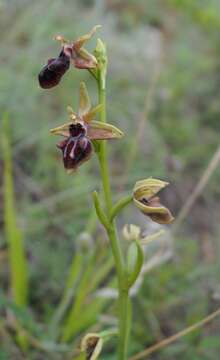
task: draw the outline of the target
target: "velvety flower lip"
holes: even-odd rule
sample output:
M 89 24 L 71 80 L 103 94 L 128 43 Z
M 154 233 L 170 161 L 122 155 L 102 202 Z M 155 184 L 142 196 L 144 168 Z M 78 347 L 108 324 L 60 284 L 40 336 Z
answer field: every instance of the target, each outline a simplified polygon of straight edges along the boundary
M 97 61 L 95 57 L 86 50 L 83 46 L 85 42 L 89 40 L 100 26 L 97 25 L 87 34 L 80 37 L 72 42 L 66 40 L 60 35 L 56 36 L 55 39 L 61 42 L 62 49 L 60 53 L 57 58 L 52 58 L 48 60 L 47 64 L 43 67 L 38 76 L 40 86 L 45 89 L 51 88 L 59 84 L 63 76 L 69 68 L 71 63 L 75 67 L 81 69 L 91 69 L 97 67 Z
M 85 129 L 79 124 L 71 124 L 69 128 L 70 136 L 66 139 L 60 142 L 57 146 L 62 151 L 63 155 L 63 159 L 64 167 L 68 170 L 75 170 L 83 163 L 89 159 L 92 153 L 92 146 L 91 142 L 85 135 Z
M 138 181 L 135 185 L 133 192 L 133 199 L 134 203 L 139 209 L 142 213 L 149 217 L 154 221 L 161 224 L 167 224 L 172 223 L 174 219 L 169 209 L 160 203 L 160 199 L 157 195 L 157 193 L 168 185 L 168 183 L 157 179 L 150 178 L 144 180 Z
M 78 123 L 74 124 L 74 123 L 69 126 L 69 132 L 72 137 L 77 137 L 81 135 L 83 136 L 86 135 L 86 128 L 80 123 Z
M 65 137 L 65 139 L 58 144 L 58 148 L 62 150 L 64 167 L 69 171 L 74 171 L 83 163 L 89 159 L 92 154 L 92 140 L 107 140 L 120 138 L 124 135 L 120 130 L 111 124 L 99 122 L 94 120 L 95 116 L 101 109 L 100 104 L 93 108 L 92 108 L 89 96 L 85 84 L 81 82 L 80 86 L 79 109 L 78 113 L 74 112 L 71 107 L 68 107 L 68 113 L 71 121 L 51 130 L 51 133 Z
M 57 58 L 55 58 L 49 59 L 47 65 L 45 65 L 41 71 L 38 76 L 40 86 L 45 89 L 48 89 L 58 85 L 62 77 L 69 68 L 70 66 L 70 60 L 69 56 L 66 55 L 63 50 L 62 50 Z

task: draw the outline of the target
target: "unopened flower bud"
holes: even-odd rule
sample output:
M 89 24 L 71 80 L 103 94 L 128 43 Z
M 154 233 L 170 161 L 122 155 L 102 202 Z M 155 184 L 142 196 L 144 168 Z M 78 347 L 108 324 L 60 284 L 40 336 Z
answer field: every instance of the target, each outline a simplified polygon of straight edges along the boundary
M 141 236 L 141 231 L 140 227 L 137 226 L 133 224 L 126 224 L 123 228 L 122 232 L 125 239 L 129 241 L 139 240 Z
M 157 179 L 150 178 L 144 180 L 138 181 L 135 185 L 133 192 L 133 200 L 135 205 L 140 209 L 142 213 L 150 217 L 154 221 L 161 224 L 167 224 L 171 223 L 174 219 L 169 209 L 164 206 L 160 203 L 160 198 L 154 195 L 158 194 L 157 193 L 168 185 L 168 183 Z

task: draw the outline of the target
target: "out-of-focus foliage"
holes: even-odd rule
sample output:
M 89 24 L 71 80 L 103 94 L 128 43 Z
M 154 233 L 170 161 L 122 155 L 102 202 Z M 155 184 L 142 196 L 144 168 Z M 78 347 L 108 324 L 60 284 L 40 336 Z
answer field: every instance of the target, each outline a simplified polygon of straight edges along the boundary
M 69 177 L 64 171 L 59 153 L 55 146 L 55 139 L 49 135 L 49 129 L 66 121 L 66 107 L 70 105 L 77 109 L 78 83 L 86 80 L 95 105 L 97 101 L 95 84 L 89 73 L 74 69 L 65 75 L 59 87 L 46 91 L 38 87 L 37 74 L 47 59 L 59 53 L 59 45 L 52 39 L 54 35 L 61 34 L 70 39 L 86 32 L 96 24 L 103 25 L 98 35 L 107 43 L 109 60 L 108 87 L 108 121 L 123 130 L 127 136 L 122 140 L 109 145 L 113 187 L 117 194 L 130 191 L 137 179 L 153 176 L 167 180 L 172 184 L 165 194 L 165 201 L 176 215 L 196 185 L 213 154 L 219 145 L 220 49 L 219 42 L 220 20 L 220 1 L 184 0 L 95 0 L 74 1 L 68 0 L 0 0 L 1 49 L 0 54 L 0 121 L 4 112 L 8 111 L 11 127 L 14 177 L 17 219 L 25 238 L 30 283 L 28 308 L 21 309 L 14 303 L 10 293 L 7 244 L 3 232 L 3 201 L 0 200 L 1 221 L 0 244 L 0 279 L 2 291 L 0 295 L 0 359 L 24 359 L 15 339 L 13 324 L 8 314 L 12 311 L 24 330 L 30 333 L 28 359 L 61 359 L 66 348 L 59 344 L 60 337 L 69 341 L 71 351 L 78 346 L 80 336 L 90 327 L 96 330 L 115 325 L 115 307 L 111 305 L 114 291 L 105 290 L 105 298 L 97 296 L 97 288 L 114 286 L 114 273 L 102 229 L 97 228 L 92 208 L 91 191 L 99 188 L 99 176 L 95 157 L 81 167 L 77 174 Z M 134 353 L 200 319 L 220 305 L 220 289 L 218 283 L 220 273 L 219 260 L 219 187 L 220 171 L 218 167 L 202 195 L 197 201 L 184 223 L 172 237 L 172 259 L 146 273 L 138 292 L 133 298 L 134 308 L 130 352 Z M 156 359 L 217 360 L 220 349 L 218 338 L 220 328 L 217 320 L 213 324 L 191 335 L 152 357 Z M 144 217 L 129 207 L 120 223 L 136 222 L 149 232 L 149 226 Z M 104 347 L 104 359 L 114 359 L 114 340 Z M 1 200 L 3 199 L 3 157 L 0 153 Z M 159 243 L 151 251 L 162 251 Z M 92 236 L 88 237 L 78 235 L 86 231 Z M 90 50 L 94 49 L 95 39 L 89 45 Z M 150 250 L 146 255 L 148 261 L 152 255 Z
M 14 187 L 13 182 L 10 137 L 10 123 L 7 114 L 3 114 L 3 125 L 1 129 L 2 155 L 3 153 L 4 173 L 3 191 L 4 195 L 4 214 L 5 234 L 8 244 L 8 250 L 10 263 L 10 267 L 12 290 L 12 295 L 16 304 L 24 308 L 27 304 L 27 291 L 28 287 L 27 282 L 27 267 L 26 263 L 24 246 L 21 232 L 20 232 L 16 223 L 16 214 L 14 200 Z

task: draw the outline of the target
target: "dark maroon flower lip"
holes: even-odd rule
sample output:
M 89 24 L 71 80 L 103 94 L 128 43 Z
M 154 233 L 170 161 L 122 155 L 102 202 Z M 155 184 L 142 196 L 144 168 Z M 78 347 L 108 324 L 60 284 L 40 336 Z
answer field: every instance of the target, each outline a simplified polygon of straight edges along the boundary
M 65 53 L 63 49 L 62 50 L 57 58 L 53 58 L 48 60 L 47 64 L 43 67 L 38 76 L 39 83 L 42 88 L 47 89 L 51 88 L 59 84 L 63 75 L 64 75 L 69 68 L 70 66 L 70 57 Z
M 60 142 L 57 146 L 62 151 L 63 155 L 63 160 L 64 166 L 67 170 L 71 170 L 73 171 L 77 169 L 81 164 L 87 161 L 90 157 L 92 153 L 92 144 L 90 140 L 86 136 L 86 130 L 82 124 L 77 123 L 70 125 L 69 130 L 70 136 L 66 139 Z
M 85 126 L 80 123 L 75 123 L 77 124 L 71 124 L 69 127 L 69 132 L 72 137 L 78 137 L 80 135 L 86 135 L 86 130 Z

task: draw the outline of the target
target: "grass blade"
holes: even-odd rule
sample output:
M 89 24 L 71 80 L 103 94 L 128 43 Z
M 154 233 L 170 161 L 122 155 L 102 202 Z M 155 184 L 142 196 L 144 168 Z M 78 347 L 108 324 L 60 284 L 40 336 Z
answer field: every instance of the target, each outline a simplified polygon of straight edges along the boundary
M 15 205 L 14 198 L 13 169 L 11 152 L 9 119 L 8 114 L 4 114 L 3 119 L 3 123 L 1 135 L 3 161 L 4 167 L 3 173 L 4 181 L 3 185 L 4 195 L 4 227 L 6 240 L 8 245 L 10 276 L 10 285 L 14 302 L 17 306 L 24 307 L 27 305 L 28 293 L 28 276 L 27 265 L 23 240 L 23 235 L 21 229 L 17 226 Z M 24 344 L 21 339 L 20 344 Z

